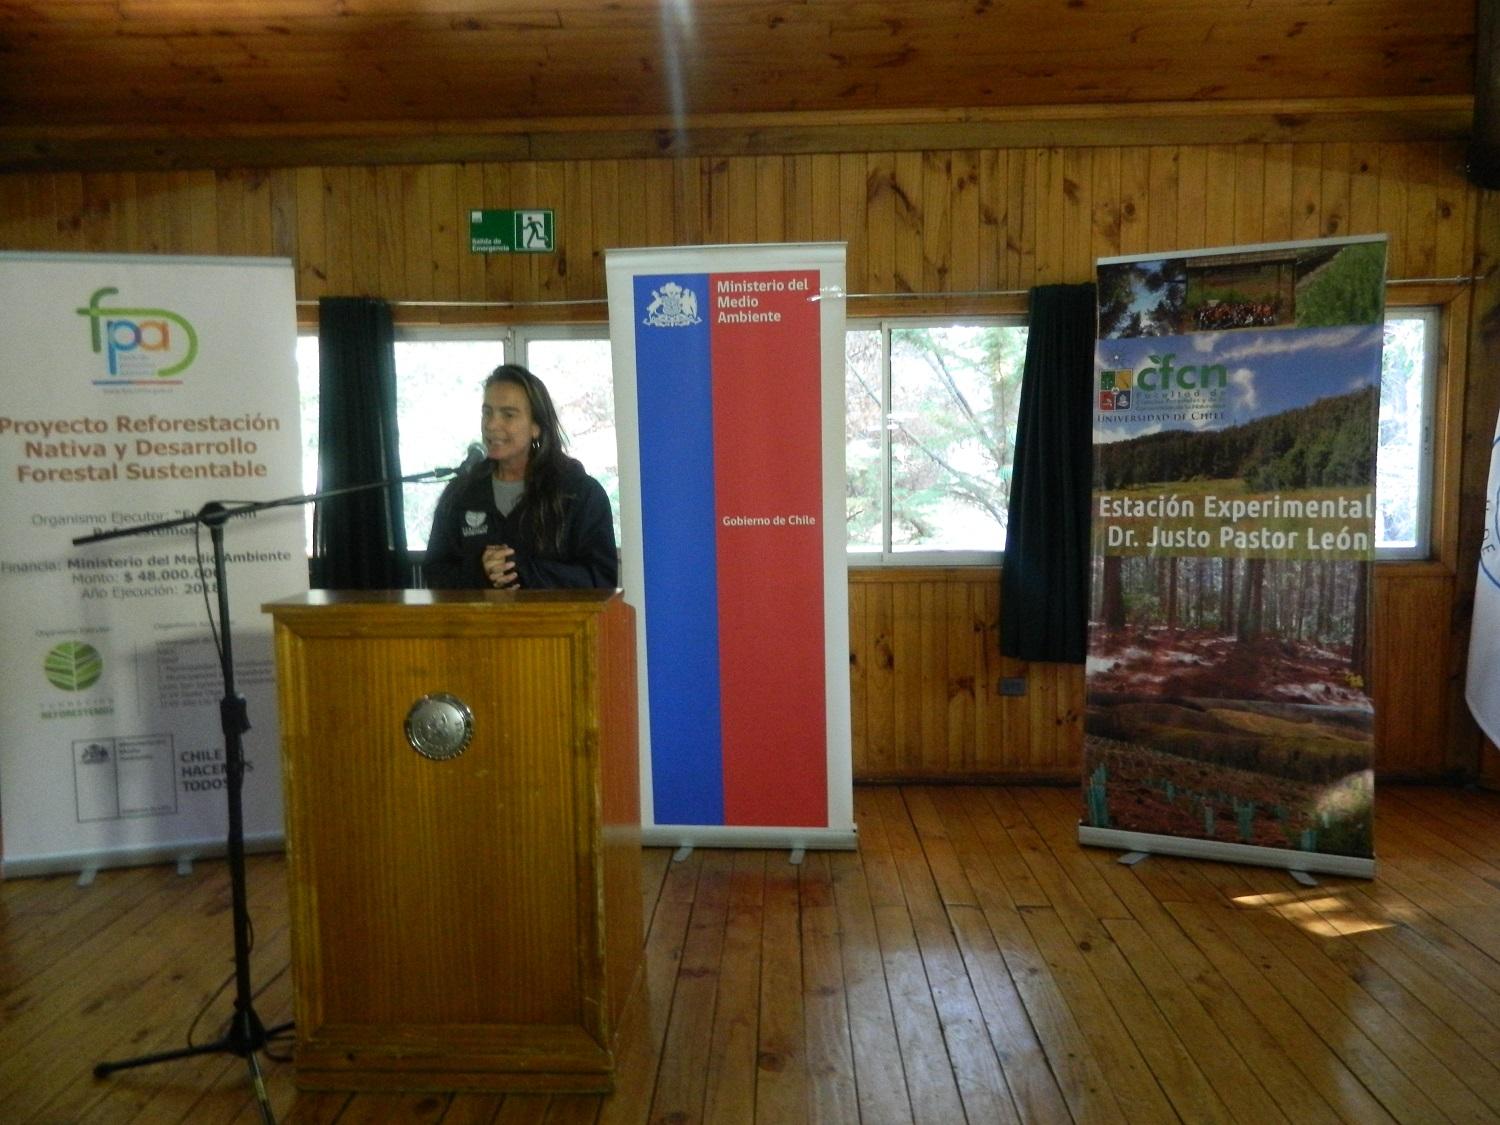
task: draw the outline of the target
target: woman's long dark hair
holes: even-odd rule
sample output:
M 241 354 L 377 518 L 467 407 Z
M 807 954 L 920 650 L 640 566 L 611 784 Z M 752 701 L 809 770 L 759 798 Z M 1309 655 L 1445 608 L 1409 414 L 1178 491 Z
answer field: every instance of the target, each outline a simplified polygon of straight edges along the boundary
M 550 395 L 542 381 L 525 367 L 515 364 L 505 364 L 496 368 L 485 381 L 484 390 L 499 384 L 509 384 L 519 387 L 526 395 L 533 421 L 541 433 L 532 442 L 524 477 L 524 490 L 521 505 L 529 518 L 525 520 L 533 540 L 531 548 L 542 553 L 559 554 L 563 549 L 564 507 L 563 477 L 569 459 L 566 452 L 566 440 Z

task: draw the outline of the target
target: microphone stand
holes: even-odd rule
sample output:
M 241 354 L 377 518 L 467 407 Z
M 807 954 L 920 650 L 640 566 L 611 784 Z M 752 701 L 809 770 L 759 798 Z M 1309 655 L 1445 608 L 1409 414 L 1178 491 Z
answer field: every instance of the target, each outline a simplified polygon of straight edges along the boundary
M 221 628 L 219 650 L 224 692 L 219 708 L 225 747 L 228 824 L 226 849 L 231 883 L 235 991 L 234 1012 L 225 1034 L 214 1042 L 94 1065 L 93 1075 L 100 1079 L 120 1070 L 213 1053 L 229 1053 L 246 1060 L 253 1091 L 264 1125 L 276 1125 L 256 1055 L 272 1039 L 293 1028 L 290 1022 L 267 1029 L 254 1010 L 250 974 L 250 922 L 246 901 L 242 796 L 244 769 L 242 734 L 250 729 L 246 699 L 236 691 L 224 546 L 224 525 L 228 520 L 277 507 L 297 506 L 341 495 L 410 482 L 444 479 L 463 471 L 459 468 L 438 468 L 427 472 L 316 493 L 230 506 L 211 501 L 194 514 L 175 519 L 125 527 L 72 539 L 75 546 L 196 524 L 209 528 Z

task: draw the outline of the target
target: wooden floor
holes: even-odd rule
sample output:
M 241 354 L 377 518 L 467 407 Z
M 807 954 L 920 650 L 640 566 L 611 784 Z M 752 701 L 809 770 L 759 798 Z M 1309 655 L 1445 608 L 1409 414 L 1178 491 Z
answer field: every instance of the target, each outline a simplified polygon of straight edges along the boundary
M 270 1099 L 281 1122 L 772 1122 L 1279 1122 L 1500 1121 L 1500 795 L 1450 789 L 1386 786 L 1378 792 L 1376 881 L 1329 879 L 1310 889 L 1273 870 L 1154 857 L 1131 869 L 1075 842 L 1077 790 L 973 787 L 859 788 L 859 853 L 812 853 L 796 868 L 784 853 L 699 850 L 678 864 L 665 849 L 647 852 L 648 986 L 629 1006 L 617 1092 L 611 1096 L 299 1095 L 290 1064 L 262 1056 Z M 245 1061 L 224 1055 L 161 1064 L 94 1081 L 92 1063 L 181 1046 L 195 1015 L 208 1006 L 196 1038 L 211 1039 L 230 1010 L 230 993 L 212 996 L 231 968 L 227 880 L 223 862 L 202 862 L 186 877 L 167 867 L 104 872 L 86 889 L 71 878 L 16 880 L 0 886 L 0 1122 L 257 1122 Z M 286 898 L 280 857 L 253 857 L 249 865 L 257 1012 L 267 1024 L 290 1019 Z

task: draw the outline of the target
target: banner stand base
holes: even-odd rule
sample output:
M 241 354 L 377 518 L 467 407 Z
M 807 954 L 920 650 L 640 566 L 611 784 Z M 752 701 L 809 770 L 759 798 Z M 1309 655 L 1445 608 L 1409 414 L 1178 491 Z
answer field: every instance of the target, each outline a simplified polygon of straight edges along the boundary
M 649 847 L 671 847 L 690 850 L 696 847 L 715 847 L 763 850 L 856 850 L 858 845 L 857 829 L 737 827 L 731 826 L 696 826 L 650 825 L 641 828 L 641 845 Z
M 223 857 L 227 849 L 224 837 L 156 843 L 139 847 L 111 848 L 107 851 L 84 851 L 36 856 L 0 862 L 0 879 L 41 876 L 76 872 L 96 874 L 104 869 L 174 863 L 180 869 L 184 856 L 190 857 L 188 861 Z M 279 832 L 247 835 L 243 844 L 247 854 L 281 852 L 284 848 L 284 835 Z
M 1281 849 L 1095 827 L 1079 824 L 1078 833 L 1079 844 L 1158 854 L 1249 864 L 1286 869 L 1294 874 L 1315 872 L 1369 879 L 1375 878 L 1375 859 Z

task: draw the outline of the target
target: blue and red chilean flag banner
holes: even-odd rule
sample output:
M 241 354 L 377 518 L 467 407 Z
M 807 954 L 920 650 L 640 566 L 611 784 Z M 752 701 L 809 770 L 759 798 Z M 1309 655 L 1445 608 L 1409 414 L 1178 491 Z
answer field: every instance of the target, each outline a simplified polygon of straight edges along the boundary
M 1371 573 L 1375 536 L 1375 480 L 1384 324 L 1385 238 L 1373 236 L 1101 260 L 1094 402 L 1093 548 L 1081 843 L 1373 877 L 1373 708 L 1369 694 Z
M 839 243 L 622 250 L 606 256 L 620 447 L 623 583 L 639 619 L 643 833 L 646 843 L 810 847 L 853 847 L 843 475 L 844 247 Z

